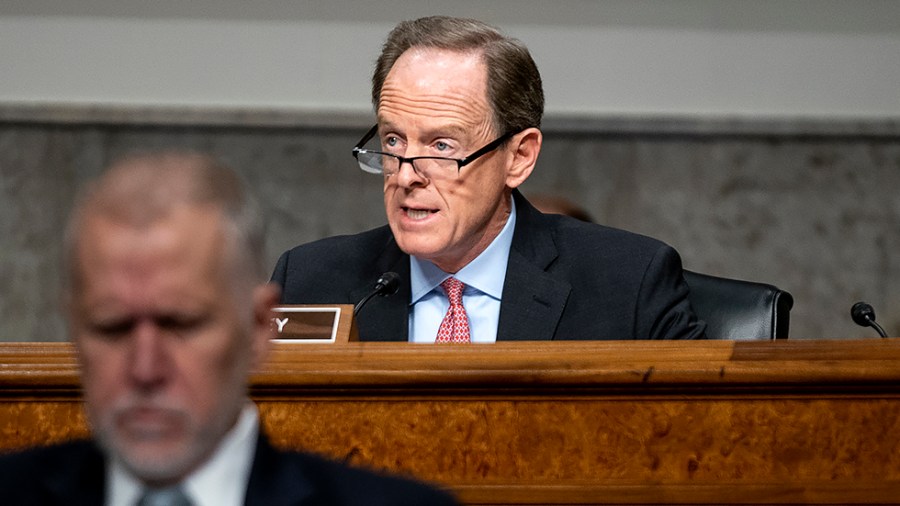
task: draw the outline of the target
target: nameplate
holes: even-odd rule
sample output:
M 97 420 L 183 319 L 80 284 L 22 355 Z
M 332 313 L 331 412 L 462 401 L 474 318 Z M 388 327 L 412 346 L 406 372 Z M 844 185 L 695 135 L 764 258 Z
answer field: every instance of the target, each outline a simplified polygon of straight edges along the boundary
M 356 341 L 356 331 L 353 319 L 352 305 L 340 304 L 338 305 L 284 305 L 273 308 L 275 315 L 272 322 L 275 333 L 274 341 L 279 342 L 330 343 Z

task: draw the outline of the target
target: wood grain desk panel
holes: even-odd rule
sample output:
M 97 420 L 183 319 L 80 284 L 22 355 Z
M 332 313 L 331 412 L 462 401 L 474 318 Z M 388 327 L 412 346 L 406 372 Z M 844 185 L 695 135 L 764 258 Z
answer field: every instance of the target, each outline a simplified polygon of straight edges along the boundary
M 265 367 L 254 376 L 251 392 L 268 433 L 278 446 L 316 451 L 359 464 L 409 473 L 453 487 L 468 504 L 900 504 L 900 339 L 847 341 L 508 343 L 462 347 L 377 343 L 349 343 L 345 345 L 278 344 Z M 77 363 L 68 344 L 17 344 L 0 346 L 0 449 L 83 436 L 88 432 L 80 408 Z

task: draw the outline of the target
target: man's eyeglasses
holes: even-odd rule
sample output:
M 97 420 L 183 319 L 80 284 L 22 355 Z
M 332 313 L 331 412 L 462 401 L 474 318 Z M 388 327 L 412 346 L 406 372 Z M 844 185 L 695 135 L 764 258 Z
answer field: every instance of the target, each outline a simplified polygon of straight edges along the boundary
M 515 133 L 511 132 L 505 134 L 465 157 L 460 159 L 454 158 L 429 156 L 405 157 L 385 152 L 366 149 L 362 147 L 375 136 L 378 130 L 377 125 L 372 127 L 353 149 L 352 153 L 359 163 L 360 169 L 366 172 L 391 176 L 399 172 L 402 164 L 409 163 L 418 174 L 429 180 L 440 179 L 457 175 L 461 168 L 471 163 L 480 157 L 496 149 Z

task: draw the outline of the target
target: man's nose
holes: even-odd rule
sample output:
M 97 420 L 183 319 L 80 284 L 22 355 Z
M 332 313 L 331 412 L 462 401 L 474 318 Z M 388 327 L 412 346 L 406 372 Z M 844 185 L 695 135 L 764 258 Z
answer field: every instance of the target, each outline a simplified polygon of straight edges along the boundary
M 396 177 L 397 181 L 400 186 L 410 188 L 416 186 L 426 186 L 428 183 L 428 178 L 423 175 L 415 166 L 413 161 L 410 159 L 403 159 L 400 163 Z
M 130 370 L 129 375 L 136 385 L 144 389 L 152 389 L 165 381 L 170 366 L 168 354 L 166 349 L 165 336 L 159 327 L 153 322 L 148 320 L 139 322 L 134 329 L 132 352 L 129 363 Z

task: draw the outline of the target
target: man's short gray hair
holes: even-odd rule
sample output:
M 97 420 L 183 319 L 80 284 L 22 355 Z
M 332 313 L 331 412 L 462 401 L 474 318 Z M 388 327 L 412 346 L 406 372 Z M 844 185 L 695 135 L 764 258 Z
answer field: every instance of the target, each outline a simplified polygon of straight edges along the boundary
M 230 247 L 232 275 L 248 282 L 257 283 L 266 281 L 265 256 L 265 225 L 259 204 L 237 173 L 210 156 L 191 152 L 166 151 L 166 152 L 132 154 L 113 163 L 97 180 L 85 187 L 78 197 L 65 231 L 63 250 L 64 293 L 70 297 L 77 281 L 77 245 L 79 230 L 87 217 L 102 216 L 136 227 L 149 226 L 165 216 L 175 207 L 181 205 L 211 205 L 221 210 L 223 218 L 223 231 Z

